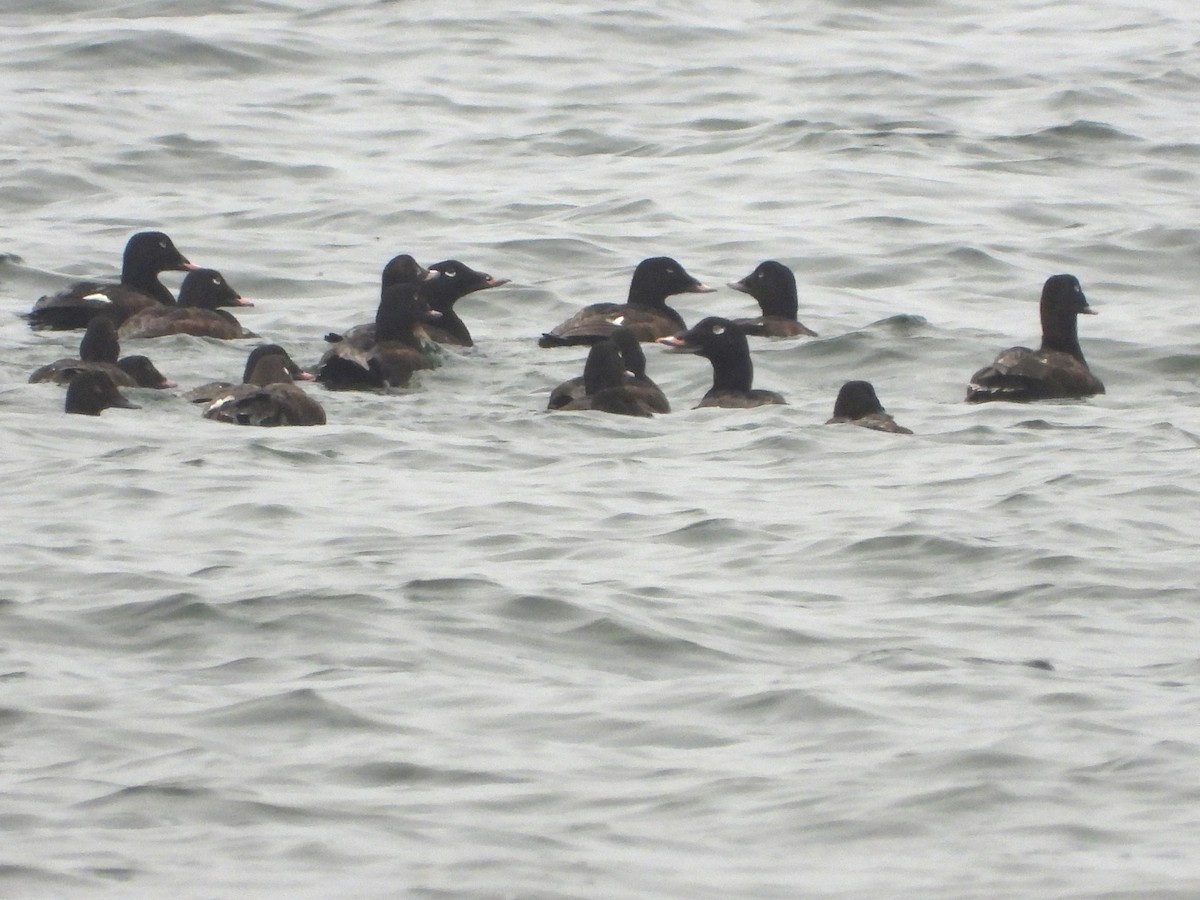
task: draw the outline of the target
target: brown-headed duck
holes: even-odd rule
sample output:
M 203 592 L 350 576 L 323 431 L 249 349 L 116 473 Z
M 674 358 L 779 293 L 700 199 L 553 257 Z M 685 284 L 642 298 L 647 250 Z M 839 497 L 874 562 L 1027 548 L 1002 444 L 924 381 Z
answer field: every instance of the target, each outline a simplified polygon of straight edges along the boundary
M 256 366 L 264 357 L 277 356 L 281 358 L 284 367 L 293 380 L 302 381 L 314 381 L 316 376 L 302 369 L 290 356 L 284 348 L 276 344 L 266 344 L 255 348 L 249 355 L 243 373 L 241 382 L 212 382 L 193 389 L 183 394 L 183 398 L 195 403 L 210 403 L 218 397 L 229 392 L 240 384 L 250 383 Z
M 68 384 L 65 401 L 65 413 L 99 416 L 103 409 L 114 407 L 119 408 L 136 409 L 141 408 L 122 395 L 107 373 L 99 370 L 84 370 L 77 373 Z
M 874 430 L 900 434 L 913 434 L 911 430 L 897 424 L 891 415 L 884 410 L 871 383 L 866 381 L 857 380 L 844 383 L 840 389 L 836 399 L 833 415 L 825 424 L 849 423 Z
M 245 382 L 214 398 L 203 412 L 205 418 L 232 424 L 263 427 L 286 426 L 309 426 L 326 424 L 326 415 L 322 406 L 294 383 L 284 354 L 267 354 L 259 358 Z
M 226 340 L 256 337 L 242 326 L 233 315 L 217 307 L 253 307 L 253 303 L 245 299 L 231 287 L 221 273 L 211 269 L 194 269 L 183 279 L 175 306 L 156 306 L 139 311 L 122 323 L 118 331 L 120 339 L 152 338 L 176 334 L 182 334 Z
M 739 318 L 732 320 L 748 335 L 774 337 L 817 336 L 817 334 L 798 321 L 798 296 L 794 273 L 785 265 L 772 259 L 759 264 L 754 271 L 740 280 L 728 282 L 729 287 L 748 294 L 757 301 L 763 314 L 755 318 Z
M 117 387 L 141 387 L 157 389 L 174 388 L 176 384 L 164 376 L 145 355 L 137 355 L 120 358 L 120 346 L 115 327 L 109 318 L 101 316 L 93 319 L 88 325 L 80 344 L 79 357 L 59 359 L 34 371 L 29 378 L 29 383 L 52 382 L 66 385 L 80 372 L 85 370 L 104 371 Z
M 1060 398 L 1079 398 L 1105 393 L 1104 385 L 1089 369 L 1078 340 L 1077 315 L 1096 313 L 1088 304 L 1078 279 L 1071 274 L 1053 275 L 1045 282 L 1040 301 L 1042 341 L 1037 351 L 1024 347 L 1014 347 L 1001 352 L 992 364 L 981 369 L 972 376 L 967 392 L 967 401 L 975 403 L 999 400 L 1026 401 Z

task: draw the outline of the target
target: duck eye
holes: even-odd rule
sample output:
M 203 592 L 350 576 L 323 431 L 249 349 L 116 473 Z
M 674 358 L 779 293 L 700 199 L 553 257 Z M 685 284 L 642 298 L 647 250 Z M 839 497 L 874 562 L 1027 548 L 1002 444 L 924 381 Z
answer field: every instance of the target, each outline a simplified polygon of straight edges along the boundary
M 216 278 L 212 279 L 212 284 L 219 286 L 222 283 L 220 278 Z
M 711 334 L 718 336 L 722 335 L 726 331 L 725 327 L 720 325 L 715 325 L 711 330 Z

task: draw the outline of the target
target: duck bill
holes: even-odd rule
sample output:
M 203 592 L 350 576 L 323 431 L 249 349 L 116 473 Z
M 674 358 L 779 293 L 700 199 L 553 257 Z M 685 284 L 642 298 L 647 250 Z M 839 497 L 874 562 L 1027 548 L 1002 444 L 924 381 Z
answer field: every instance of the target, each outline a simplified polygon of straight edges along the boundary
M 697 351 L 698 347 L 689 343 L 683 338 L 677 335 L 659 338 L 655 342 L 674 352 L 693 353 Z
M 241 296 L 237 296 L 230 301 L 229 305 L 237 307 L 253 307 L 255 306 L 254 302 L 248 300 Z
M 715 292 L 716 288 L 711 287 L 701 282 L 697 281 L 684 292 L 691 293 L 708 293 Z
M 744 281 L 738 280 L 740 281 L 731 281 L 727 283 L 727 286 L 732 289 L 745 293 L 749 293 L 749 290 Z
M 1078 311 L 1080 314 L 1093 315 L 1098 315 L 1097 311 L 1093 308 L 1089 306 L 1086 306 Z

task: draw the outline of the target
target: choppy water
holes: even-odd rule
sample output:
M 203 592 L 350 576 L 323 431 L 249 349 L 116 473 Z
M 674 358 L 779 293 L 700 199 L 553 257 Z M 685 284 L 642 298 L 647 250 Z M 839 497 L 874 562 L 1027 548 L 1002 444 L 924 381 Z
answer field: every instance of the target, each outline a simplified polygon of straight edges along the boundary
M 5 49 L 0 287 L 0 470 L 5 551 L 0 566 L 0 894 L 12 897 L 659 897 L 1188 898 L 1200 895 L 1200 734 L 1196 512 L 1200 448 L 1198 10 L 1192 2 L 867 3 L 639 2 L 606 11 L 584 3 L 314 3 L 223 0 L 98 4 L 16 0 L 0 16 Z M 133 392 L 144 410 L 65 417 L 59 387 L 24 383 L 32 368 L 76 349 L 78 333 L 34 333 L 15 315 L 74 276 L 115 274 L 125 238 L 144 227 L 165 229 L 192 261 L 218 268 L 257 305 L 242 322 L 313 363 L 325 331 L 369 318 L 387 257 L 459 258 L 514 283 L 459 303 L 479 343 L 393 396 L 318 393 L 330 416 L 327 428 L 256 430 L 210 424 L 172 393 Z M 542 412 L 549 388 L 582 368 L 582 352 L 538 350 L 533 338 L 585 302 L 623 299 L 634 263 L 662 253 L 718 285 L 776 257 L 796 269 L 810 341 L 754 342 L 758 385 L 786 393 L 790 406 L 744 411 L 691 410 L 710 380 L 704 360 L 650 352 L 650 369 L 678 410 L 652 420 Z M 1002 347 L 1037 340 L 1037 291 L 1053 272 L 1078 274 L 1099 316 L 1081 322 L 1084 350 L 1110 392 L 1090 401 L 968 408 L 965 379 Z M 137 344 L 183 387 L 239 373 L 249 345 L 176 337 Z M 912 438 L 822 426 L 845 379 L 869 378 Z M 752 314 L 749 298 L 726 290 L 677 303 L 689 322 L 711 313 Z

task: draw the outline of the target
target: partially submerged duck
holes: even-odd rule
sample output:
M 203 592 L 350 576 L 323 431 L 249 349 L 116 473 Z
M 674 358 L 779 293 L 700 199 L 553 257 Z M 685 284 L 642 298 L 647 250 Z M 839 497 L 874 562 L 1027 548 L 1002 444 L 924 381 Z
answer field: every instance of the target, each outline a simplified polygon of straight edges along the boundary
M 64 358 L 38 368 L 30 376 L 29 383 L 52 382 L 68 385 L 81 371 L 103 371 L 117 387 L 143 387 L 157 389 L 174 388 L 176 384 L 164 376 L 145 355 L 136 355 L 119 358 L 120 347 L 116 329 L 108 317 L 97 317 L 89 324 L 81 341 L 78 358 Z
M 469 330 L 454 308 L 456 302 L 469 294 L 509 283 L 509 279 L 495 277 L 487 273 L 478 271 L 457 260 L 444 260 L 423 269 L 410 255 L 395 258 L 384 270 L 383 289 L 395 284 L 408 283 L 417 285 L 419 295 L 435 311 L 442 315 L 438 321 L 425 323 L 424 331 L 429 340 L 437 344 L 461 346 L 475 346 Z M 345 341 L 360 349 L 369 349 L 375 342 L 375 323 L 359 324 L 341 333 L 330 333 L 325 336 L 326 341 L 333 343 Z M 402 259 L 403 265 L 392 265 Z
M 432 264 L 429 268 L 440 276 L 420 283 L 420 294 L 433 310 L 441 314 L 440 320 L 426 325 L 425 329 L 430 339 L 439 344 L 462 346 L 474 346 L 473 339 L 466 325 L 456 312 L 454 306 L 457 301 L 469 294 L 509 283 L 509 279 L 494 277 L 487 273 L 475 270 L 460 261 L 451 259 Z
M 278 356 L 291 379 L 298 381 L 315 381 L 315 376 L 301 368 L 292 358 L 282 346 L 275 344 L 266 344 L 255 348 L 249 355 L 240 382 L 211 382 L 190 390 L 182 396 L 193 403 L 209 403 L 232 390 L 240 384 L 250 383 L 256 366 L 264 358 L 270 356 Z
M 973 375 L 967 390 L 966 401 L 975 403 L 999 400 L 1026 401 L 1061 398 L 1079 398 L 1105 393 L 1104 384 L 1090 371 L 1078 341 L 1077 317 L 1082 314 L 1094 315 L 1095 311 L 1089 306 L 1078 279 L 1071 274 L 1053 275 L 1044 283 L 1040 303 L 1042 341 L 1038 350 L 1018 346 L 1002 351 L 992 364 L 981 369 Z
M 691 353 L 707 358 L 711 362 L 713 373 L 713 385 L 696 407 L 746 408 L 787 402 L 778 392 L 753 388 L 753 366 L 746 337 L 739 327 L 730 320 L 718 317 L 708 317 L 692 328 L 670 337 L 659 338 L 658 342 L 673 351 Z
M 825 424 L 848 423 L 875 430 L 900 434 L 913 434 L 911 430 L 897 424 L 891 415 L 884 410 L 873 386 L 870 382 L 858 380 L 845 382 L 839 391 L 832 416 Z
M 557 407 L 549 408 L 559 411 L 593 410 L 616 414 L 644 417 L 650 417 L 654 411 L 639 392 L 626 381 L 627 373 L 620 350 L 610 338 L 591 345 L 584 370 L 584 390 L 582 394 Z
M 221 273 L 211 269 L 196 269 L 188 273 L 181 285 L 176 306 L 156 306 L 141 310 L 122 323 L 117 334 L 122 339 L 152 338 L 176 334 L 182 334 L 226 340 L 255 337 L 240 324 L 234 316 L 219 307 L 253 307 L 253 303 L 245 299 L 231 287 Z
M 268 427 L 281 426 L 309 426 L 326 424 L 326 415 L 322 405 L 294 384 L 283 354 L 267 354 L 259 358 L 245 382 L 214 398 L 203 412 L 205 418 L 237 425 Z
M 122 395 L 107 373 L 99 370 L 84 370 L 76 374 L 68 384 L 65 401 L 65 413 L 99 416 L 102 410 L 113 407 L 131 409 L 141 408 Z
M 104 315 L 118 325 L 141 309 L 158 305 L 174 305 L 174 297 L 158 278 L 160 272 L 172 270 L 186 271 L 196 268 L 179 251 L 168 236 L 161 232 L 139 232 L 129 239 L 124 252 L 120 282 L 115 284 L 92 281 L 78 282 L 55 294 L 40 297 L 27 317 L 32 328 L 40 329 L 66 330 L 85 327 L 95 316 Z
M 798 296 L 794 273 L 786 266 L 774 260 L 768 260 L 759 264 L 754 271 L 740 280 L 728 282 L 729 287 L 748 294 L 757 301 L 763 314 L 755 318 L 739 318 L 732 320 L 748 335 L 775 337 L 816 336 L 818 335 L 798 321 Z
M 624 387 L 629 391 L 638 395 L 647 409 L 654 413 L 670 413 L 670 405 L 663 392 L 646 374 L 646 357 L 636 336 L 628 328 L 618 328 L 609 340 L 616 348 L 623 364 L 621 373 Z M 585 364 L 585 374 L 565 381 L 552 390 L 547 407 L 551 410 L 567 408 L 569 404 L 587 395 Z
M 550 347 L 592 344 L 609 337 L 619 327 L 629 328 L 641 342 L 649 342 L 671 335 L 687 327 L 681 315 L 666 303 L 668 297 L 683 293 L 709 293 L 715 290 L 693 277 L 674 259 L 667 257 L 656 257 L 643 260 L 633 272 L 626 304 L 600 303 L 587 306 L 539 338 L 539 347 Z
M 388 288 L 400 284 L 413 284 L 420 285 L 428 281 L 440 278 L 440 272 L 432 271 L 418 263 L 410 254 L 399 254 L 387 262 L 381 274 L 380 298 Z M 361 350 L 369 349 L 375 342 L 375 321 L 355 325 L 341 332 L 328 332 L 323 339 L 329 343 L 345 342 Z
M 441 363 L 436 353 L 430 351 L 423 327 L 426 323 L 436 323 L 440 316 L 419 296 L 416 284 L 396 284 L 384 290 L 375 321 L 375 342 L 367 349 L 360 349 L 347 340 L 334 343 L 321 359 L 317 367 L 316 379 L 331 389 L 373 389 L 406 386 L 414 371 L 436 367 Z

